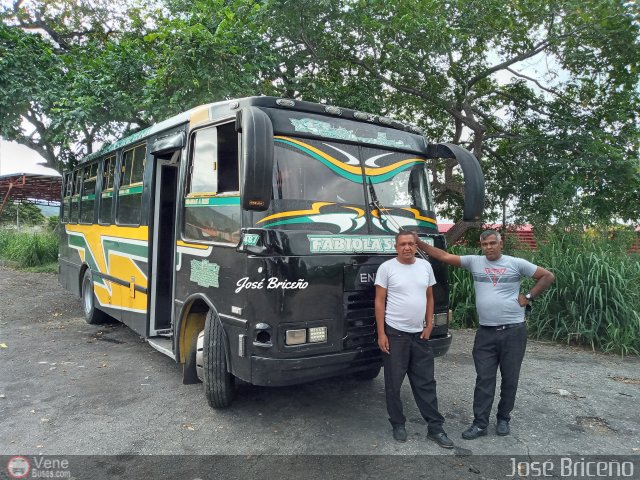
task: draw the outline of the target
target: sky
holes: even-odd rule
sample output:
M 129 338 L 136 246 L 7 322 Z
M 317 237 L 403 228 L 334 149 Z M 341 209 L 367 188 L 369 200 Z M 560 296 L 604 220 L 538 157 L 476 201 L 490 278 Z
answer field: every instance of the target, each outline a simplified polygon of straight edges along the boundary
M 57 171 L 53 169 L 45 167 L 46 161 L 35 151 L 25 146 L 15 142 L 11 142 L 0 139 L 0 175 L 6 175 L 16 173 L 27 173 L 51 175 L 60 175 Z

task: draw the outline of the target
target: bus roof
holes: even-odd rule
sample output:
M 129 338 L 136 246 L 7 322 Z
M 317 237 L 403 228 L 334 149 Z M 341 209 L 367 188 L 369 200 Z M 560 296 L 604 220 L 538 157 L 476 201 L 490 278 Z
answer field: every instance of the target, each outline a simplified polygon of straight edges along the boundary
M 237 99 L 226 100 L 198 106 L 162 121 L 104 147 L 97 152 L 88 155 L 82 159 L 81 163 L 88 162 L 111 152 L 140 141 L 161 132 L 186 123 L 196 124 L 230 115 L 244 107 L 251 106 L 265 107 L 307 112 L 333 117 L 339 117 L 361 121 L 399 130 L 414 134 L 423 135 L 422 130 L 414 125 L 403 123 L 391 118 L 354 110 L 329 105 L 290 99 L 264 96 L 256 96 Z

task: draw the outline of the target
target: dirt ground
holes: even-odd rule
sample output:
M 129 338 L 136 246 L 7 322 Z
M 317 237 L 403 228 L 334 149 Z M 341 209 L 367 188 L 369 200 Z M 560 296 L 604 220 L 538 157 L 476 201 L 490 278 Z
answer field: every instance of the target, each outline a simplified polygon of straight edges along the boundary
M 241 385 L 231 409 L 216 411 L 208 407 L 201 385 L 181 385 L 181 367 L 118 322 L 94 326 L 84 323 L 79 299 L 60 288 L 55 275 L 27 273 L 0 267 L 0 455 L 142 455 L 154 454 L 179 455 L 226 454 L 259 455 L 598 455 L 640 455 L 640 360 L 529 340 L 510 436 L 496 437 L 492 424 L 489 436 L 475 441 L 463 441 L 459 435 L 472 421 L 472 398 L 475 375 L 471 354 L 474 331 L 455 331 L 452 350 L 436 363 L 440 409 L 446 418 L 445 429 L 456 444 L 455 450 L 443 450 L 426 438 L 426 427 L 415 406 L 407 383 L 403 391 L 409 441 L 403 445 L 393 440 L 386 416 L 382 375 L 368 383 L 348 378 L 338 378 L 291 387 L 269 388 Z

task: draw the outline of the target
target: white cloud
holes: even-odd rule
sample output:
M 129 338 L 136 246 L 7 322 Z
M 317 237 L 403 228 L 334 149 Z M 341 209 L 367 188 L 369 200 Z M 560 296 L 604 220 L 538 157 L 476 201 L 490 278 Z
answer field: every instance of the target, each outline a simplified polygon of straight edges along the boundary
M 60 175 L 57 171 L 47 167 L 42 164 L 47 162 L 37 152 L 25 146 L 15 142 L 11 142 L 0 139 L 0 175 L 6 175 L 18 173 L 54 175 Z

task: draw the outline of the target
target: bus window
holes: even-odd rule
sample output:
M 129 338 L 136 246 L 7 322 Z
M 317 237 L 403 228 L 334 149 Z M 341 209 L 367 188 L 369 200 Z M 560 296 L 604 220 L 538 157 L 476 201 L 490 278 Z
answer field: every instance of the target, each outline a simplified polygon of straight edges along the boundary
M 191 193 L 206 193 L 215 194 L 217 191 L 217 174 L 216 170 L 217 152 L 217 127 L 211 127 L 196 132 L 193 141 L 193 156 L 191 165 L 190 190 Z
M 73 187 L 71 199 L 70 212 L 70 223 L 78 223 L 79 205 L 79 201 L 81 185 L 82 178 L 80 169 L 76 169 L 73 173 Z
M 146 149 L 145 144 L 123 152 L 121 172 L 121 179 L 118 191 L 118 203 L 116 217 L 117 224 L 136 225 L 140 224 L 141 205 L 143 185 L 143 176 L 146 157 Z
M 80 201 L 80 214 L 79 223 L 92 224 L 94 220 L 95 193 L 96 189 L 97 172 L 98 164 L 95 163 L 91 165 L 85 166 L 82 176 L 82 187 Z
M 113 219 L 112 216 L 112 210 L 114 190 L 113 191 L 116 156 L 115 155 L 108 157 L 104 160 L 103 171 L 103 177 L 101 199 L 99 214 L 99 223 L 104 224 L 111 224 Z
M 73 187 L 73 172 L 67 172 L 64 177 L 63 190 L 62 213 L 62 223 L 68 223 L 70 219 L 71 199 Z
M 419 156 L 395 152 L 385 152 L 379 149 L 362 147 L 362 153 L 366 164 L 368 159 L 375 159 L 375 165 L 381 172 L 390 171 L 381 176 L 381 180 L 375 181 L 375 170 L 370 170 L 370 178 L 374 178 L 375 189 L 379 202 L 386 207 L 412 207 L 424 212 L 432 211 L 430 186 L 425 170 L 425 159 Z
M 190 168 L 189 188 L 184 203 L 185 210 L 183 230 L 186 237 L 191 239 L 236 244 L 239 240 L 241 214 L 239 196 L 238 155 L 238 144 L 234 124 L 230 123 L 197 131 L 192 138 L 192 154 Z
M 365 205 L 361 165 L 358 160 L 358 147 L 334 142 L 321 142 L 313 140 L 280 137 L 276 140 L 273 177 L 273 200 L 303 200 L 312 202 L 320 201 L 344 204 Z M 271 210 L 277 210 L 279 202 L 275 203 Z

